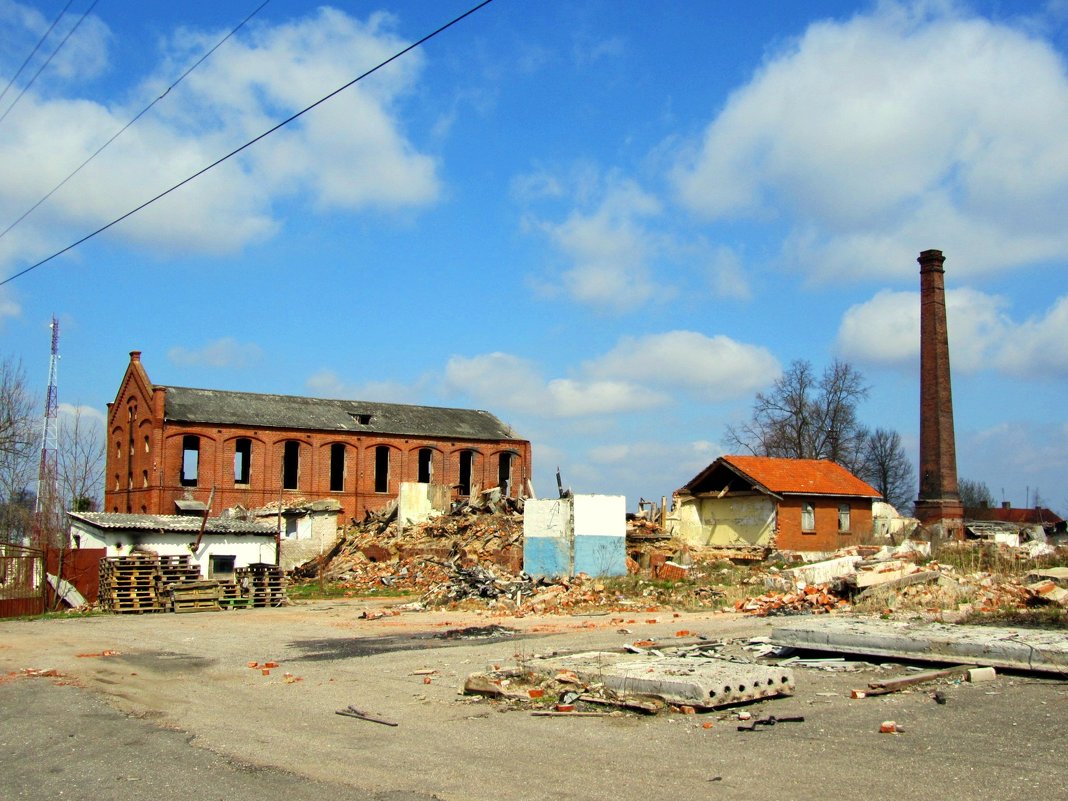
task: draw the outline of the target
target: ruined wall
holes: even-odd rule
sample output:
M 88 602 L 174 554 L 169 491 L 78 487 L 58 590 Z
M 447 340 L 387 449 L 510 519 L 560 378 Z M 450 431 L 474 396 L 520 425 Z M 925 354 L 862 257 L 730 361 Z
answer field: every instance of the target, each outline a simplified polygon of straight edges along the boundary
M 771 545 L 776 523 L 776 513 L 774 500 L 764 495 L 682 498 L 678 511 L 677 535 L 694 546 L 717 545 Z
M 109 432 L 105 511 L 163 514 L 175 514 L 174 501 L 188 495 L 207 504 L 213 485 L 212 516 L 236 505 L 254 509 L 272 503 L 331 498 L 341 503 L 343 519 L 362 518 L 366 510 L 378 511 L 397 498 L 401 482 L 418 480 L 420 448 L 431 448 L 434 482 L 453 486 L 460 481 L 460 453 L 472 451 L 471 490 L 498 487 L 498 458 L 501 453 L 513 453 L 509 495 L 516 498 L 530 476 L 531 451 L 529 441 L 479 441 L 257 429 L 238 426 L 209 426 L 175 423 L 157 424 L 131 446 L 129 429 L 119 414 Z M 200 438 L 196 486 L 182 486 L 183 438 L 189 434 Z M 297 441 L 299 453 L 296 488 L 280 490 L 285 447 L 288 441 Z M 235 481 L 235 450 L 238 439 L 251 440 L 248 483 Z M 339 491 L 330 490 L 332 444 L 345 444 L 343 488 Z M 377 446 L 389 446 L 388 480 L 385 492 L 376 492 L 375 471 Z

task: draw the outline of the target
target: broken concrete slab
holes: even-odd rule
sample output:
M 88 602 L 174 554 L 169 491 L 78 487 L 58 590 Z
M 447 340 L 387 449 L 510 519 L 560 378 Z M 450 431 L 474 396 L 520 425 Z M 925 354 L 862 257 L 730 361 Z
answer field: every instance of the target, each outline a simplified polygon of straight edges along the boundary
M 1031 582 L 1036 582 L 1044 580 L 1049 580 L 1064 588 L 1068 588 L 1068 567 L 1056 567 L 1052 568 L 1030 571 L 1026 577 L 1026 581 Z
M 811 585 L 827 584 L 835 579 L 851 575 L 856 572 L 857 565 L 862 562 L 863 558 L 857 555 L 849 555 L 782 571 L 780 576 L 796 585 L 800 583 Z
M 892 571 L 892 574 L 879 574 L 889 576 L 886 580 L 869 585 L 857 595 L 857 600 L 861 600 L 879 591 L 895 591 L 901 588 L 913 585 L 940 582 L 944 577 L 938 571 L 917 571 L 909 573 L 900 574 L 900 571 Z
M 795 686 L 793 672 L 785 668 L 742 663 L 712 658 L 635 656 L 631 659 L 617 653 L 598 651 L 579 654 L 550 660 L 553 669 L 573 670 L 584 682 L 601 684 L 606 688 L 620 694 L 658 697 L 669 703 L 704 708 L 710 708 L 792 694 Z
M 771 639 L 772 644 L 818 651 L 891 657 L 928 662 L 962 663 L 1041 672 L 1068 673 L 1068 632 L 999 627 L 972 626 L 839 617 L 790 622 L 772 630 Z

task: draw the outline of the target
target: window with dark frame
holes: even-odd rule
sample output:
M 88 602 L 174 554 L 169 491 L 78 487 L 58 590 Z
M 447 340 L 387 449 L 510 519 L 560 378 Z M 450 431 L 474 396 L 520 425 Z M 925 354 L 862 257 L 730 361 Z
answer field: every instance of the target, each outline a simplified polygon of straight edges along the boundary
M 840 504 L 838 508 L 838 532 L 847 533 L 851 531 L 851 521 L 850 508 L 849 504 Z
M 342 492 L 344 489 L 345 477 L 345 467 L 346 447 L 344 443 L 332 443 L 330 450 L 330 492 Z
M 195 435 L 184 435 L 182 442 L 182 458 L 180 478 L 180 484 L 183 486 L 196 487 L 198 482 L 199 462 L 199 437 Z
M 433 450 L 430 448 L 421 448 L 418 453 L 418 469 L 417 482 L 430 484 L 432 480 L 432 460 Z
M 469 450 L 464 450 L 459 453 L 458 478 L 458 494 L 465 496 L 470 495 L 471 491 L 474 452 Z
M 375 493 L 385 493 L 389 491 L 390 448 L 384 445 L 380 445 L 375 447 L 375 468 L 374 473 Z
M 208 578 L 227 577 L 231 577 L 235 574 L 236 556 L 230 555 L 211 555 L 209 562 L 209 574 Z
M 498 486 L 500 487 L 502 495 L 507 496 L 510 494 L 511 484 L 512 462 L 513 454 L 509 452 L 503 452 L 499 454 L 498 465 Z
M 248 438 L 240 438 L 235 441 L 234 466 L 234 483 L 238 485 L 246 485 L 250 483 L 250 473 L 251 451 L 252 441 Z
M 298 488 L 299 475 L 299 462 L 300 442 L 290 440 L 285 442 L 283 452 L 283 489 L 290 490 L 294 490 Z

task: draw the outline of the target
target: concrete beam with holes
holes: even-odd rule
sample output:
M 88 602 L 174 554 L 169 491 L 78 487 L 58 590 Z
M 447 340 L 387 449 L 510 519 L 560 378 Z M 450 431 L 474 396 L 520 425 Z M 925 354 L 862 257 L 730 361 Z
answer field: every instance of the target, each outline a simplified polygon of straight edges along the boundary
M 680 657 L 658 656 L 648 653 L 628 656 L 607 652 L 590 652 L 547 660 L 553 670 L 567 669 L 575 672 L 583 682 L 602 684 L 607 688 L 623 695 L 642 695 L 659 697 L 668 703 L 708 708 L 753 701 L 792 693 L 795 686 L 793 673 L 790 669 L 743 663 L 710 657 Z
M 963 663 L 1040 672 L 1068 673 L 1068 632 L 1001 627 L 955 625 L 841 617 L 820 617 L 791 621 L 773 629 L 770 640 L 775 645 L 831 653 L 889 657 L 926 662 L 957 664 Z

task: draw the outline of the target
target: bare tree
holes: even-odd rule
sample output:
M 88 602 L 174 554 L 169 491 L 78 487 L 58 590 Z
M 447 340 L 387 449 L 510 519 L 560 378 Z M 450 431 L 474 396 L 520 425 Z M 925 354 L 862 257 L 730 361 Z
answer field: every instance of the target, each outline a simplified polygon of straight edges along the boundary
M 958 492 L 961 503 L 966 508 L 993 507 L 995 504 L 993 495 L 985 483 L 977 480 L 961 479 L 958 482 Z
M 869 390 L 861 374 L 848 363 L 835 360 L 819 377 L 808 360 L 796 360 L 777 381 L 769 393 L 757 393 L 751 419 L 737 427 L 728 426 L 725 437 L 728 443 L 757 455 L 780 457 L 832 460 L 852 470 L 857 470 L 862 463 L 867 432 L 857 419 L 856 404 L 867 397 Z
M 34 399 L 27 387 L 24 371 L 20 363 L 4 356 L 0 361 L 0 540 L 19 542 L 31 534 L 34 503 L 34 496 L 31 490 L 35 477 Z
M 74 414 L 64 419 L 59 431 L 58 452 L 58 478 L 60 496 L 67 509 L 75 511 L 95 511 L 99 506 L 103 493 L 104 462 L 105 448 L 100 428 L 84 417 L 80 407 L 75 407 Z
M 863 478 L 882 494 L 885 501 L 903 513 L 907 513 L 915 499 L 914 481 L 915 477 L 913 467 L 903 448 L 900 435 L 895 431 L 878 428 L 867 436 L 864 448 L 864 459 L 859 475 Z
M 28 456 L 33 451 L 33 397 L 27 388 L 24 371 L 20 363 L 4 356 L 0 361 L 0 453 L 22 456 Z

